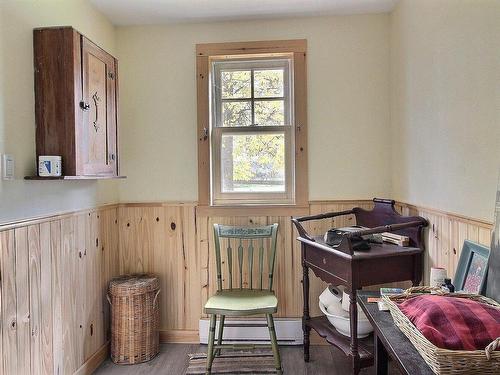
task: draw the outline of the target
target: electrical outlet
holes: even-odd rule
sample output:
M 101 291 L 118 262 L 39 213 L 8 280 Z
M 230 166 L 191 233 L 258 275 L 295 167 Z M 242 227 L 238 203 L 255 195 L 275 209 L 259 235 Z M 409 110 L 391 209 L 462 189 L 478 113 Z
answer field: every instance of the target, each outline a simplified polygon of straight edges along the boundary
M 15 165 L 13 156 L 8 154 L 3 154 L 2 157 L 2 178 L 5 180 L 13 180 L 14 178 Z

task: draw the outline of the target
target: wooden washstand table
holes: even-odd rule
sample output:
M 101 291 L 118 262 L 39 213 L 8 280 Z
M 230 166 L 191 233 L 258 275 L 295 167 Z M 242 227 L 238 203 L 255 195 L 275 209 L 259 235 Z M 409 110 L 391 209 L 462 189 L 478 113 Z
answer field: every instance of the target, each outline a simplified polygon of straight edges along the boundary
M 301 242 L 301 252 L 303 271 L 303 310 L 304 360 L 309 362 L 309 340 L 310 330 L 313 329 L 329 343 L 335 346 L 351 358 L 353 374 L 358 374 L 361 368 L 371 366 L 374 362 L 372 336 L 359 340 L 355 334 L 350 338 L 340 334 L 330 324 L 325 316 L 309 317 L 309 269 L 322 280 L 335 286 L 344 285 L 350 296 L 350 332 L 357 332 L 357 290 L 371 285 L 412 280 L 414 287 L 420 283 L 422 275 L 424 245 L 422 239 L 422 232 L 427 223 L 426 219 L 416 216 L 412 217 L 402 216 L 394 210 L 394 201 L 374 198 L 374 210 L 368 211 L 357 207 L 347 211 L 335 212 L 292 219 L 299 233 L 297 240 Z M 357 225 L 370 228 L 346 234 L 339 245 L 335 248 L 326 244 L 321 236 L 310 236 L 301 224 L 306 221 L 330 218 L 354 214 Z M 374 233 L 392 232 L 409 237 L 410 241 L 409 248 L 386 243 L 380 244 L 370 243 L 372 249 L 364 251 L 353 251 L 350 238 L 356 235 L 376 234 Z

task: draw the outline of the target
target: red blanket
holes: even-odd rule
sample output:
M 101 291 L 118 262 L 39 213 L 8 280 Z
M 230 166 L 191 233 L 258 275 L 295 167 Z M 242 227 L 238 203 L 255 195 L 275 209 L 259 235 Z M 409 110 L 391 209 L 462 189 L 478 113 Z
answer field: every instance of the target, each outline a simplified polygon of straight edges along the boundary
M 405 301 L 399 304 L 399 308 L 425 337 L 437 347 L 452 350 L 478 350 L 483 349 L 496 338 L 500 337 L 500 309 L 478 302 L 462 298 L 453 298 L 435 295 L 422 295 Z

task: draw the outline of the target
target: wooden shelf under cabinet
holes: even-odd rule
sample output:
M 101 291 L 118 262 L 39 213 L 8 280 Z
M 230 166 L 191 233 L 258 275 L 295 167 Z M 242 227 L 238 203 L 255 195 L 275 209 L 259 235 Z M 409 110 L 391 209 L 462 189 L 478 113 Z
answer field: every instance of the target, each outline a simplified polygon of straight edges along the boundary
M 86 180 L 109 179 L 124 179 L 127 177 L 125 176 L 121 176 L 101 175 L 87 175 L 83 176 L 45 176 L 47 177 L 39 176 L 25 176 L 24 179 L 27 180 Z

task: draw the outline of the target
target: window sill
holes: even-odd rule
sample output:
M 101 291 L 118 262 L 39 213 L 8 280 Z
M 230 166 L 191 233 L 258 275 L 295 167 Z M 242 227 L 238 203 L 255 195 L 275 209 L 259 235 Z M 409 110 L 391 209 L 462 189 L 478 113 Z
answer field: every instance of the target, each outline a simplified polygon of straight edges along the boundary
M 202 217 L 205 216 L 303 216 L 309 214 L 309 206 L 289 205 L 236 205 L 234 206 L 197 206 L 197 215 Z

